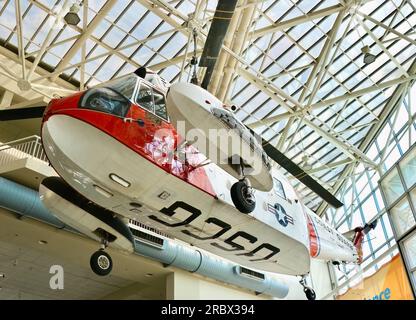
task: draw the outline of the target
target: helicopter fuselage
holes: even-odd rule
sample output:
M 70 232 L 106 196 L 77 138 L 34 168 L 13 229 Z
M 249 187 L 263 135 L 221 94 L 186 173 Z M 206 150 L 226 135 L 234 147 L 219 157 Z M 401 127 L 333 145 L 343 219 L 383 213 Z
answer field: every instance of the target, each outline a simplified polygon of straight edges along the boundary
M 42 126 L 42 142 L 50 163 L 68 185 L 94 203 L 124 218 L 138 222 L 224 258 L 252 268 L 273 272 L 294 275 L 303 275 L 309 272 L 311 258 L 355 262 L 358 258 L 354 245 L 304 206 L 291 185 L 277 169 L 272 169 L 274 187 L 270 192 L 255 191 L 257 206 L 251 214 L 244 214 L 238 211 L 233 204 L 229 190 L 237 180 L 214 163 L 201 165 L 207 158 L 191 145 L 182 145 L 182 140 L 166 113 L 153 111 L 137 102 L 141 85 L 151 88 L 154 94 L 165 93 L 139 77 L 130 98 L 117 98 L 113 104 L 103 105 L 92 99 L 86 101 L 85 92 L 64 98 L 52 100 L 45 113 Z M 103 108 L 117 106 L 111 111 Z M 168 136 L 162 132 L 174 133 Z

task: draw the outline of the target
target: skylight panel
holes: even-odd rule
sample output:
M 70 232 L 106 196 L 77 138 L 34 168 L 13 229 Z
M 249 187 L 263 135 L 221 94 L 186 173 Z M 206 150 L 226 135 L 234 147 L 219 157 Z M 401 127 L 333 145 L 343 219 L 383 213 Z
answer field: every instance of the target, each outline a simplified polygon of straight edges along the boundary
M 15 10 L 14 5 L 12 1 L 11 1 L 7 4 L 6 9 L 5 9 L 0 17 L 1 18 L 0 23 L 6 27 L 13 29 L 16 27 L 16 21 Z
M 115 48 L 120 45 L 122 40 L 127 36 L 127 33 L 123 31 L 118 28 L 113 28 L 115 27 L 111 28 L 102 39 L 102 41 L 108 45 L 113 48 Z
M 130 31 L 143 16 L 147 11 L 146 8 L 141 5 L 136 1 L 133 1 L 132 5 L 130 7 L 120 18 L 117 23 L 117 25 L 121 28 L 126 31 Z M 132 0 L 130 0 L 126 2 L 130 2 Z

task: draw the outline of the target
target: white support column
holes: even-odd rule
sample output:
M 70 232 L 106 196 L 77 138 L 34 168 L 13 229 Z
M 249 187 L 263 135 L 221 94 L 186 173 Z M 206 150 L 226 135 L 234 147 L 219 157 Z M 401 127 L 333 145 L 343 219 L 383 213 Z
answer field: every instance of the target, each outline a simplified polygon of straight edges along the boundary
M 221 80 L 223 78 L 223 74 L 226 63 L 229 56 L 224 50 L 221 50 L 217 61 L 215 67 L 210 83 L 208 87 L 208 91 L 212 93 L 213 95 L 217 95 L 217 91 Z M 234 39 L 238 23 L 239 22 L 242 10 L 237 10 L 234 14 L 230 22 L 227 33 L 225 36 L 223 43 L 226 47 L 231 47 Z
M 24 47 L 23 36 L 23 29 L 22 31 L 23 26 L 21 13 L 20 0 L 15 0 L 15 8 L 16 22 L 17 32 L 18 46 L 19 56 L 21 61 L 22 75 L 21 79 L 26 79 L 26 68 Z
M 88 7 L 89 5 L 88 0 L 83 0 L 83 30 L 87 30 L 88 26 Z M 81 91 L 85 89 L 85 63 L 82 63 L 80 67 L 80 89 Z M 85 61 L 86 59 L 86 42 L 84 42 L 81 49 L 81 61 Z
M 236 31 L 235 38 L 232 46 L 232 50 L 235 54 L 240 55 L 244 47 L 247 37 L 247 32 L 253 19 L 257 2 L 254 0 L 249 0 L 248 2 L 251 6 L 246 7 L 242 13 L 239 25 Z M 234 75 L 235 74 L 238 61 L 229 55 L 227 64 L 223 70 L 223 78 L 221 82 L 218 87 L 217 94 L 218 99 L 223 101 L 227 98 L 227 94 Z
M 2 97 L 0 99 L 0 109 L 5 109 L 10 107 L 11 106 L 14 95 L 14 93 L 10 91 L 6 90 L 5 90 Z

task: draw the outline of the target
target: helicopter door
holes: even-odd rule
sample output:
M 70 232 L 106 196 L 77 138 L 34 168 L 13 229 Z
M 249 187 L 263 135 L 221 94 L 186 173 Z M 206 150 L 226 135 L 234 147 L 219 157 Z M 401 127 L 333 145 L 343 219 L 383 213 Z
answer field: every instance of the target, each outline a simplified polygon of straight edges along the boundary
M 135 101 L 136 105 L 132 106 L 132 115 L 133 121 L 131 134 L 136 136 L 142 153 L 144 153 L 147 157 L 156 162 L 168 171 L 168 157 L 169 151 L 173 150 L 174 142 L 172 138 L 170 140 L 165 137 L 167 134 L 173 136 L 169 125 L 166 121 L 167 115 L 165 100 L 164 95 L 155 90 L 143 82 L 140 82 Z

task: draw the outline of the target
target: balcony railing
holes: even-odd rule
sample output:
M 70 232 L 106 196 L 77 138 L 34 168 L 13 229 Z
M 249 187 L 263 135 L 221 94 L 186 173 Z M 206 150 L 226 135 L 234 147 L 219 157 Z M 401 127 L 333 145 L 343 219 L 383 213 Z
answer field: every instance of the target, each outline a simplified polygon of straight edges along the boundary
M 3 166 L 17 160 L 23 159 L 34 158 L 42 161 L 49 164 L 48 160 L 42 146 L 41 142 L 41 138 L 37 135 L 32 136 L 9 142 L 0 145 L 0 166 Z

